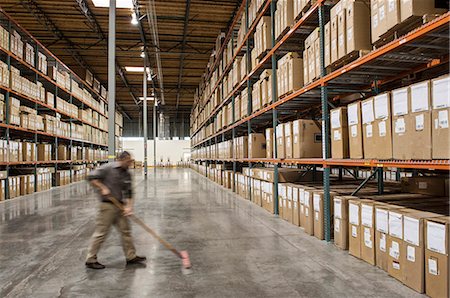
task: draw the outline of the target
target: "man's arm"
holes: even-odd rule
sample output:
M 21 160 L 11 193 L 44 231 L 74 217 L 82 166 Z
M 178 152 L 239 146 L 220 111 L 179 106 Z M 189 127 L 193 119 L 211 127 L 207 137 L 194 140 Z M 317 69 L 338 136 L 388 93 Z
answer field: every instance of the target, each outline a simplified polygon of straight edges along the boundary
M 106 185 L 104 185 L 102 181 L 105 177 L 106 175 L 106 171 L 105 166 L 100 166 L 89 174 L 87 178 L 93 186 L 99 190 L 101 195 L 105 196 L 109 196 L 111 193 L 109 189 Z

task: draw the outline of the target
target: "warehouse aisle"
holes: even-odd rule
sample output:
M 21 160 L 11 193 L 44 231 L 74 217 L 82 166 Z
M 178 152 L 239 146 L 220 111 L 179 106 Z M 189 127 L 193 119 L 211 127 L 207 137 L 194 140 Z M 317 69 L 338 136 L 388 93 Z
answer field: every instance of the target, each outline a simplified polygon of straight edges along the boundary
M 64 187 L 7 202 L 0 203 L 0 296 L 65 297 L 83 296 L 96 297 L 328 297 L 374 297 L 373 292 L 378 297 L 421 297 L 416 293 L 405 287 L 380 270 L 352 257 L 328 244 L 306 235 L 299 229 L 269 214 L 260 208 L 187 169 L 157 170 L 156 176 L 152 171 L 146 184 L 140 176 L 136 178 L 137 214 L 164 237 L 178 247 L 189 251 L 194 268 L 193 275 L 182 275 L 179 262 L 138 227 L 133 227 L 138 253 L 148 256 L 149 260 L 146 267 L 126 267 L 117 233 L 113 232 L 106 242 L 98 259 L 108 267 L 102 271 L 85 270 L 84 261 L 88 240 L 93 230 L 96 200 L 86 183 L 77 184 Z

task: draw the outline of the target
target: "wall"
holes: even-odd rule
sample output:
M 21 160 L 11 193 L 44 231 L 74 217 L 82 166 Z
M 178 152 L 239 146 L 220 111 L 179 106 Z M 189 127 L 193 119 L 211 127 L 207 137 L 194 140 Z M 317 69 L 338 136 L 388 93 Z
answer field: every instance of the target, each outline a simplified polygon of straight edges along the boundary
M 156 149 L 156 162 L 160 163 L 162 159 L 165 164 L 170 158 L 170 164 L 175 164 L 183 159 L 184 162 L 190 158 L 190 140 L 157 140 L 156 143 L 157 148 Z M 124 150 L 129 151 L 137 161 L 143 161 L 144 157 L 144 147 L 142 138 L 123 138 L 123 146 Z M 147 144 L 148 160 L 148 165 L 152 166 L 154 161 L 153 146 L 153 140 L 149 140 Z

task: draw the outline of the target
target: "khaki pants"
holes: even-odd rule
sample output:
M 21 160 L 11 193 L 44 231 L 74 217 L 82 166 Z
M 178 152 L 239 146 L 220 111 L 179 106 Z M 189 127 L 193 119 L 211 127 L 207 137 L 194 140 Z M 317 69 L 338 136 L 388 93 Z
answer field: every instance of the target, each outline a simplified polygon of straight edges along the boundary
M 100 205 L 96 220 L 96 227 L 91 239 L 91 243 L 89 248 L 86 263 L 92 263 L 97 262 L 97 254 L 102 244 L 106 238 L 112 225 L 115 225 L 121 235 L 122 245 L 127 261 L 136 258 L 136 253 L 132 237 L 130 224 L 128 218 L 122 215 L 122 211 L 112 204 L 103 202 Z

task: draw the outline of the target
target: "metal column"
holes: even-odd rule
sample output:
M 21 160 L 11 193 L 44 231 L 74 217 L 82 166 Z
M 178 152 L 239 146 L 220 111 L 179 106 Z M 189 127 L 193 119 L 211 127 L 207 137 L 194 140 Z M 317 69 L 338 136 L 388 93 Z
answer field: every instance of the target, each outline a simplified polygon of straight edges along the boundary
M 274 103 L 278 100 L 277 87 L 277 65 L 276 54 L 274 53 L 271 58 L 272 66 L 272 103 Z M 273 200 L 274 208 L 274 214 L 279 215 L 278 192 L 278 170 L 279 164 L 275 162 L 274 167 Z M 278 155 L 277 148 L 277 141 L 276 129 L 278 120 L 276 107 L 272 109 L 273 122 L 273 158 L 277 159 Z M 275 29 L 275 19 L 276 1 L 271 1 L 271 16 L 272 38 L 272 47 L 275 47 L 276 42 Z
M 148 117 L 147 96 L 147 56 L 145 53 L 144 59 L 144 63 L 143 84 L 143 127 L 144 133 L 143 131 L 144 141 L 144 175 L 147 180 L 148 170 L 148 163 L 147 165 L 148 155 L 147 147 L 148 139 Z
M 153 108 L 153 137 L 154 155 L 154 162 L 153 167 L 154 165 L 154 169 L 156 172 L 156 145 L 157 133 L 157 129 L 156 127 L 157 123 L 156 119 L 157 115 L 156 111 L 157 107 L 157 102 L 155 90 L 153 90 L 153 92 L 155 95 L 154 103 Z
M 328 160 L 330 151 L 329 142 L 329 118 L 328 99 L 327 86 L 322 84 L 321 89 L 322 118 L 322 136 L 323 158 Z M 323 181 L 324 195 L 324 204 L 325 226 L 325 240 L 330 243 L 331 239 L 331 213 L 330 190 L 330 168 L 326 166 L 324 169 Z M 320 38 L 320 53 L 321 73 L 321 77 L 326 76 L 325 61 L 325 38 L 324 34 L 325 20 L 325 7 L 322 3 L 319 7 L 319 16 Z
M 115 150 L 115 102 L 116 92 L 115 88 L 116 82 L 115 54 L 116 40 L 116 0 L 110 0 L 109 17 L 109 23 L 108 46 L 108 158 L 109 162 L 114 161 L 116 153 Z
M 247 108 L 247 115 L 251 115 L 253 110 L 252 107 L 252 90 L 251 77 L 248 77 L 247 82 L 248 103 Z M 250 48 L 250 38 L 247 38 L 246 43 L 246 57 L 247 59 L 246 63 L 247 69 L 247 76 L 251 72 L 252 68 L 252 58 Z M 246 0 L 246 33 L 248 33 L 250 25 L 249 20 L 249 6 L 250 0 Z M 252 189 L 250 179 L 247 179 L 248 198 L 251 202 L 252 198 Z M 249 139 L 251 132 L 251 120 L 249 119 L 247 123 L 247 135 Z M 248 165 L 251 171 L 252 165 L 250 161 Z

